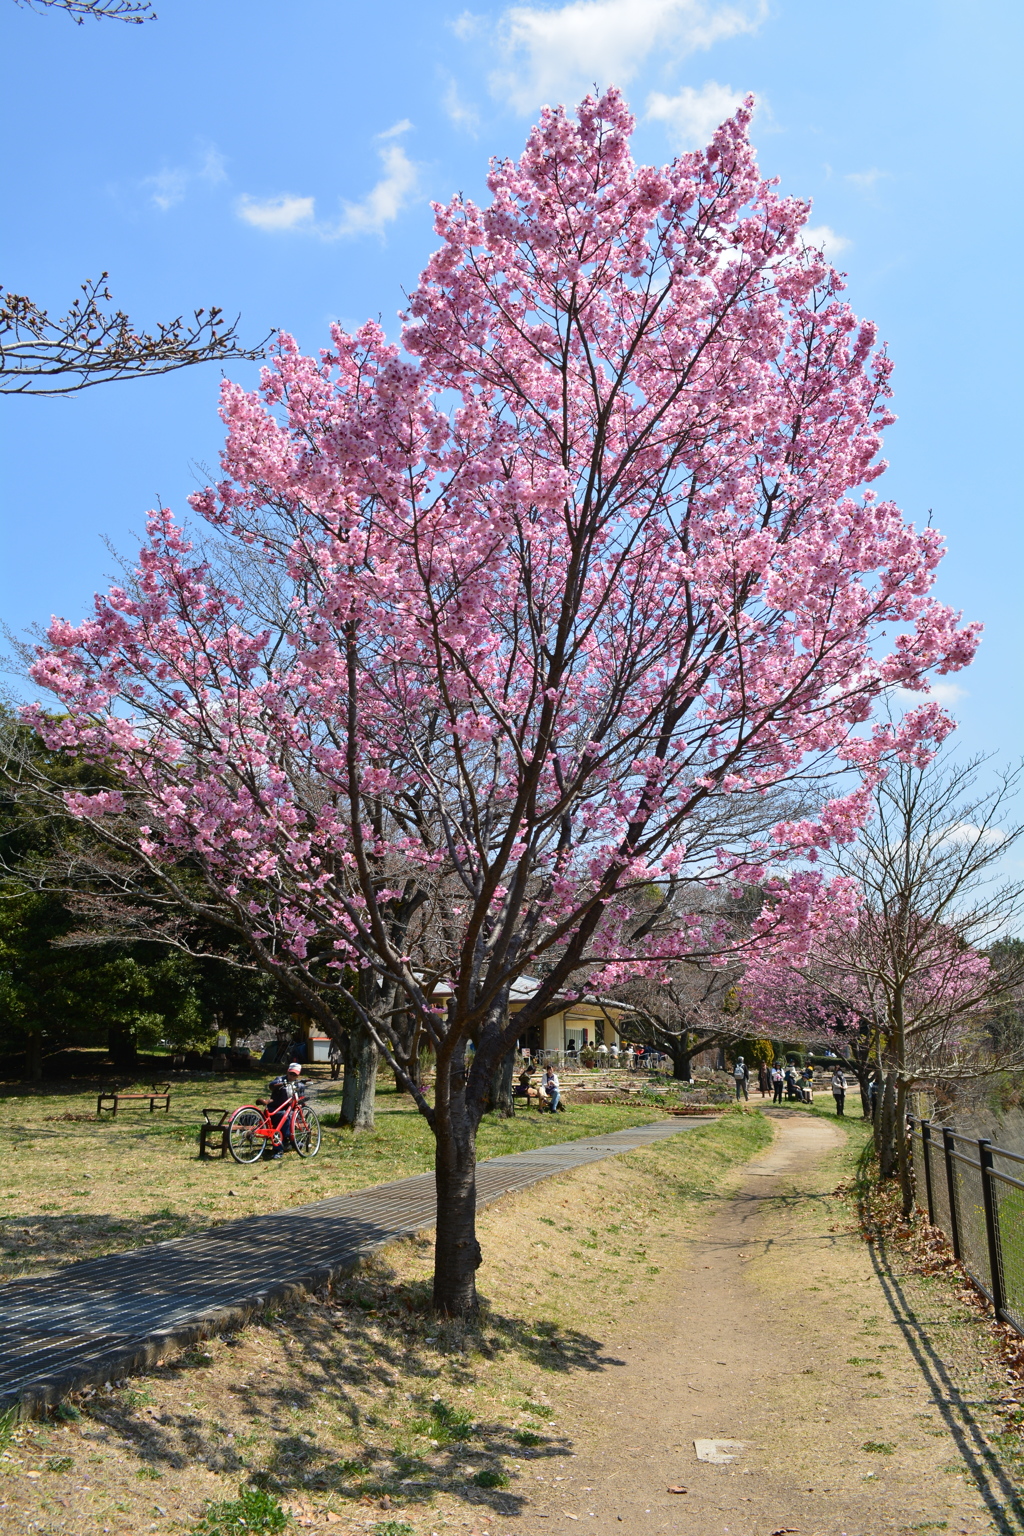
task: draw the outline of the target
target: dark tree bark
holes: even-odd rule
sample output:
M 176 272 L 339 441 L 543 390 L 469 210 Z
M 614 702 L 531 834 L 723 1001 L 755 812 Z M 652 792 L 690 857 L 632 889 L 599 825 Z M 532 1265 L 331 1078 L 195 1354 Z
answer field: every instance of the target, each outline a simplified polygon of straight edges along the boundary
M 691 1065 L 693 1050 L 689 1041 L 689 1034 L 677 1036 L 667 1036 L 666 1040 L 673 1065 L 673 1079 L 683 1081 L 690 1081 L 692 1073 Z
M 849 1065 L 857 1079 L 861 1099 L 863 1119 L 868 1120 L 872 1118 L 871 1103 L 871 1081 L 873 1069 L 866 1047 L 854 1046 L 849 1059 Z
M 509 1050 L 492 1075 L 487 1110 L 496 1112 L 503 1118 L 513 1117 L 515 1112 L 513 1093 L 514 1051 Z
M 42 1080 L 42 1036 L 38 1030 L 33 1030 L 28 1036 L 26 1042 L 26 1062 L 28 1078 L 34 1082 Z
M 896 1147 L 896 1159 L 901 1189 L 902 1211 L 903 1216 L 908 1219 L 913 1216 L 915 1204 L 912 1171 L 906 1121 L 907 1111 L 907 1086 L 901 1079 L 896 1090 L 895 1103 L 894 1134 Z
M 893 1177 L 897 1170 L 896 1121 L 896 1073 L 891 1068 L 885 1075 L 883 1090 L 876 1101 L 876 1145 L 878 1154 L 880 1178 L 884 1180 Z
M 131 1071 L 137 1066 L 138 1056 L 136 1039 L 130 1028 L 122 1025 L 110 1025 L 108 1031 L 108 1051 L 116 1071 Z
M 374 1106 L 379 1050 L 365 1027 L 357 1024 L 349 1033 L 344 1043 L 344 1077 L 340 1123 L 355 1130 L 373 1130 L 375 1126 L 375 1111 Z
M 477 1119 L 467 1102 L 464 1046 L 463 1042 L 445 1065 L 439 1060 L 435 1112 L 435 1175 L 438 1217 L 436 1227 L 433 1308 L 440 1316 L 469 1317 L 478 1311 L 475 1273 L 481 1262 L 481 1250 L 475 1234 L 476 1193 L 475 1174 L 476 1167 L 475 1136 Z

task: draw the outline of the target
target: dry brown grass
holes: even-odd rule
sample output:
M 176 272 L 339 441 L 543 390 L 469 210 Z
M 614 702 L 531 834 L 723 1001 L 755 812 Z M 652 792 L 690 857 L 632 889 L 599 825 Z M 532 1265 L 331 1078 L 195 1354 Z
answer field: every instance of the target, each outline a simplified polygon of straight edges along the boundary
M 378 1094 L 377 1130 L 356 1135 L 326 1123 L 321 1153 L 307 1162 L 293 1156 L 248 1167 L 222 1160 L 200 1161 L 197 1155 L 202 1106 L 237 1108 L 265 1090 L 266 1078 L 174 1083 L 171 1113 L 151 1115 L 144 1106 L 126 1106 L 115 1120 L 96 1121 L 96 1085 L 69 1084 L 38 1093 L 7 1087 L 0 1101 L 0 1281 L 49 1272 L 66 1263 L 189 1234 L 227 1220 L 283 1209 L 433 1168 L 433 1140 L 428 1126 L 409 1101 L 384 1083 Z M 482 1158 L 553 1142 L 608 1132 L 662 1118 L 658 1109 L 636 1105 L 571 1105 L 566 1115 L 521 1114 L 507 1122 L 488 1116 L 481 1127 L 477 1154 Z M 327 1113 L 336 1121 L 337 1093 L 328 1102 Z
M 76 1420 L 17 1427 L 0 1463 L 0 1529 L 54 1533 L 177 1532 L 194 1529 L 209 1501 L 231 1499 L 241 1484 L 267 1487 L 302 1527 L 347 1532 L 437 1532 L 452 1524 L 497 1532 L 520 1505 L 516 1484 L 538 1462 L 558 1462 L 570 1448 L 559 1414 L 567 1392 L 615 1355 L 617 1341 L 642 1326 L 669 1267 L 680 1265 L 708 1207 L 734 1179 L 737 1169 L 771 1134 L 761 1116 L 736 1114 L 648 1149 L 560 1176 L 488 1208 L 479 1222 L 485 1253 L 500 1255 L 480 1272 L 487 1304 L 477 1327 L 437 1323 L 426 1310 L 431 1244 L 421 1239 L 392 1246 L 329 1295 L 168 1360 L 154 1372 L 75 1399 Z

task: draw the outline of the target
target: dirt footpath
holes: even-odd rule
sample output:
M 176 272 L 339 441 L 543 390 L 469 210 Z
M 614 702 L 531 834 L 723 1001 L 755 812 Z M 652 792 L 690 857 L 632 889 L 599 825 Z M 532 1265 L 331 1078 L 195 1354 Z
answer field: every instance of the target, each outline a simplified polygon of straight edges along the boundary
M 748 1166 L 736 1196 L 725 1201 L 670 1295 L 634 1339 L 610 1350 L 620 1357 L 577 1394 L 570 1418 L 580 1454 L 556 1463 L 524 1465 L 516 1491 L 530 1500 L 513 1527 L 527 1536 L 564 1531 L 579 1533 L 665 1532 L 680 1536 L 767 1536 L 790 1530 L 805 1536 L 868 1536 L 926 1530 L 975 1533 L 1018 1530 L 1000 1510 L 998 1486 L 983 1499 L 944 1423 L 942 1391 L 930 1384 L 873 1268 L 870 1247 L 840 1219 L 827 1195 L 838 1177 L 829 1154 L 841 1146 L 841 1130 L 822 1120 L 784 1111 L 775 1118 L 776 1142 Z M 698 1461 L 694 1440 L 739 1442 L 711 1453 L 736 1457 L 716 1464 Z

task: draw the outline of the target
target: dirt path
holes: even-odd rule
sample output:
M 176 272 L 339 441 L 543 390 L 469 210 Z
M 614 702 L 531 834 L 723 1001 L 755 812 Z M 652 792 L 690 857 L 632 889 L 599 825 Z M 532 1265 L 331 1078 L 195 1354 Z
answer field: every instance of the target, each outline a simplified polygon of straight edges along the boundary
M 927 1530 L 961 1532 L 1017 1531 L 998 1511 L 998 1486 L 985 1497 L 968 1477 L 943 1416 L 942 1400 L 919 1366 L 873 1269 L 869 1247 L 855 1234 L 840 1230 L 827 1192 L 837 1180 L 829 1155 L 841 1145 L 841 1132 L 825 1121 L 780 1112 L 773 1146 L 752 1161 L 734 1198 L 726 1200 L 653 1320 L 656 1326 L 611 1352 L 622 1357 L 576 1395 L 572 1439 L 585 1450 L 559 1463 L 525 1465 L 517 1493 L 532 1492 L 515 1529 L 528 1536 L 544 1532 L 668 1532 L 678 1536 L 765 1536 L 791 1529 L 803 1536 L 866 1536 Z M 698 1461 L 694 1440 L 741 1442 L 734 1461 L 715 1465 Z

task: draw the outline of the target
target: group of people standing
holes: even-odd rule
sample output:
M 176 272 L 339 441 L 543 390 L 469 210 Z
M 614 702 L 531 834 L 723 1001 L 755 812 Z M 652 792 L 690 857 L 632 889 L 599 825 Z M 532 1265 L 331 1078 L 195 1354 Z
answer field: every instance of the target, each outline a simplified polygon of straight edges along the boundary
M 763 1099 L 771 1093 L 774 1104 L 781 1104 L 784 1098 L 809 1104 L 813 1102 L 814 1067 L 808 1062 L 798 1071 L 793 1063 L 782 1064 L 777 1062 L 770 1066 L 763 1062 L 758 1065 L 758 1087 Z M 833 1070 L 830 1087 L 835 1100 L 837 1116 L 844 1116 L 845 1108 L 846 1078 L 841 1066 L 837 1065 Z M 749 1085 L 750 1071 L 742 1056 L 739 1056 L 733 1069 L 737 1101 L 749 1099 Z

